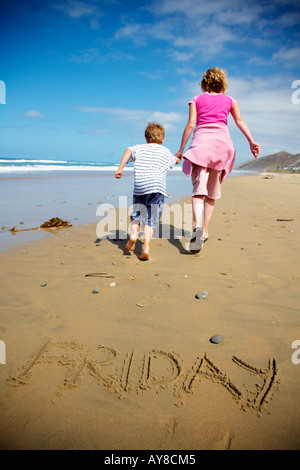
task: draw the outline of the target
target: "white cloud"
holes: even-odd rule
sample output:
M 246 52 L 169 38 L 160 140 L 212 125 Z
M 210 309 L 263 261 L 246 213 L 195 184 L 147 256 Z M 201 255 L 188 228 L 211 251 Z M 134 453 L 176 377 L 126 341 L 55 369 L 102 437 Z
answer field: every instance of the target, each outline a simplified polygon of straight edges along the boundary
M 103 16 L 103 13 L 95 3 L 86 1 L 74 0 L 68 0 L 66 1 L 52 4 L 52 7 L 57 10 L 63 12 L 67 16 L 74 20 L 82 19 L 84 17 L 89 19 L 90 25 L 92 29 L 99 29 L 100 25 L 99 24 L 99 18 Z
M 136 34 L 141 33 L 141 44 L 145 44 L 154 39 L 166 40 L 172 49 L 169 53 L 175 61 L 190 60 L 189 54 L 194 54 L 199 59 L 219 58 L 221 54 L 228 57 L 233 51 L 239 52 L 239 44 L 254 46 L 259 50 L 259 57 L 252 59 L 252 63 L 259 65 L 268 65 L 263 54 L 267 50 L 259 47 L 258 42 L 266 48 L 268 40 L 270 58 L 273 48 L 280 43 L 281 33 L 286 31 L 287 27 L 295 26 L 299 21 L 299 4 L 292 0 L 276 0 L 264 2 L 245 0 L 211 0 L 207 3 L 203 0 L 155 0 L 146 7 L 152 14 L 152 24 L 137 24 L 127 25 L 116 34 L 116 38 L 124 36 L 137 42 Z M 292 7 L 295 11 L 286 11 Z M 274 60 L 278 58 L 275 54 Z M 155 21 L 156 17 L 160 21 Z
M 134 22 L 130 23 L 127 23 L 115 32 L 114 36 L 117 41 L 124 39 L 132 40 L 136 45 L 143 46 L 154 40 L 175 41 L 176 39 L 176 30 L 178 26 L 178 20 L 170 19 L 166 19 L 166 20 L 153 23 L 138 23 Z
M 131 24 L 127 24 L 116 31 L 115 35 L 115 39 L 120 40 L 120 39 L 129 38 L 133 39 L 138 35 L 136 34 L 140 34 L 143 26 L 137 23 L 133 23 Z
M 190 76 L 197 76 L 197 74 L 192 68 L 187 66 L 188 67 L 180 67 L 176 68 L 176 71 L 177 75 Z
M 237 99 L 240 107 L 242 117 L 250 129 L 254 137 L 262 146 L 262 155 L 266 155 L 277 151 L 289 149 L 291 153 L 296 153 L 300 152 L 300 148 L 298 135 L 298 131 L 300 116 L 300 105 L 293 104 L 292 99 L 292 94 L 291 83 L 287 78 L 284 82 L 282 77 L 253 77 L 249 79 L 235 77 L 231 79 L 230 94 Z M 232 120 L 230 127 L 236 137 L 240 140 L 244 138 L 239 132 Z
M 278 51 L 279 52 L 273 54 L 272 60 L 277 63 L 283 63 L 284 65 L 288 65 L 299 64 L 300 60 L 300 47 L 289 48 L 283 47 Z
M 30 110 L 24 113 L 25 118 L 26 117 L 35 118 L 45 118 L 45 115 L 35 110 Z
M 277 52 L 273 52 L 272 57 L 268 58 L 255 56 L 250 58 L 248 61 L 249 64 L 255 64 L 260 66 L 275 65 L 279 65 L 282 67 L 295 67 L 299 65 L 300 59 L 300 47 L 293 47 L 289 48 L 285 46 L 280 48 Z
M 279 19 L 280 24 L 287 27 L 292 27 L 300 24 L 300 13 L 298 12 L 287 12 L 283 14 Z M 299 6 L 299 2 L 298 4 L 295 6 Z
M 105 114 L 112 115 L 116 124 L 127 124 L 133 125 L 139 128 L 146 126 L 147 122 L 151 122 L 153 121 L 158 122 L 165 127 L 166 130 L 174 129 L 174 125 L 183 121 L 184 117 L 180 113 L 172 112 L 151 111 L 147 110 L 139 110 L 120 108 L 92 107 L 86 106 L 79 106 L 76 108 L 85 113 L 101 114 Z
M 170 50 L 168 56 L 173 60 L 177 62 L 190 62 L 194 56 L 194 52 L 186 53 L 188 52 L 183 52 L 175 50 Z
M 115 40 L 125 39 L 130 40 L 136 45 L 143 46 L 156 40 L 166 42 L 170 49 L 167 53 L 172 60 L 179 62 L 190 62 L 196 55 L 198 60 L 219 56 L 222 53 L 231 53 L 226 47 L 230 44 L 236 45 L 246 34 L 247 28 L 259 18 L 262 12 L 260 6 L 254 5 L 248 6 L 242 3 L 231 0 L 213 0 L 209 2 L 190 0 L 160 0 L 147 7 L 152 14 L 152 23 L 140 23 L 134 22 L 126 24 L 115 33 Z M 233 26 L 243 27 L 243 36 Z M 154 18 L 159 16 L 164 18 L 158 21 L 153 20 Z
M 152 6 L 151 11 L 158 16 L 171 15 L 180 15 L 182 19 L 187 17 L 197 27 L 207 24 L 208 20 L 217 24 L 231 26 L 235 24 L 242 25 L 248 25 L 254 22 L 266 12 L 267 6 L 256 3 L 238 0 L 212 0 L 208 2 L 191 0 L 157 0 Z
M 102 11 L 101 13 L 97 5 L 82 1 L 70 0 L 65 1 L 65 2 L 53 5 L 54 8 L 61 11 L 68 16 L 74 19 L 81 18 L 85 16 L 87 17 L 94 16 L 102 16 Z
M 69 59 L 70 61 L 75 62 L 81 64 L 95 62 L 99 62 L 100 59 L 101 61 L 101 56 L 97 48 L 93 48 L 91 49 L 87 49 L 82 52 L 78 54 L 72 54 Z

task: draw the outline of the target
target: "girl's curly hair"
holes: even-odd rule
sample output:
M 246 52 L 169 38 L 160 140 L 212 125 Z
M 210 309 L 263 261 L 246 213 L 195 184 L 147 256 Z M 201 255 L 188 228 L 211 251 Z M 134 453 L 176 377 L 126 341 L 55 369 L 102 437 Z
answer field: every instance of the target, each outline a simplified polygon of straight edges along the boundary
M 214 67 L 207 70 L 204 74 L 201 82 L 200 83 L 202 91 L 221 93 L 226 93 L 228 88 L 227 73 L 226 71 L 218 67 Z

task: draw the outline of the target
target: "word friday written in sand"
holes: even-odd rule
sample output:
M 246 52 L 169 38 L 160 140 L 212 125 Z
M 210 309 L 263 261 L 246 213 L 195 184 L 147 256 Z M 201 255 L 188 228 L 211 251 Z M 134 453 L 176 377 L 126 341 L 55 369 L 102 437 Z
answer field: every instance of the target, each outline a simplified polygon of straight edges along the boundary
M 8 380 L 10 388 L 25 384 L 29 385 L 33 374 L 38 374 L 39 368 L 48 364 L 62 366 L 66 369 L 66 374 L 63 382 L 60 386 L 61 391 L 80 386 L 85 377 L 92 377 L 102 387 L 111 392 L 118 394 L 118 398 L 126 398 L 127 393 L 142 393 L 155 389 L 160 392 L 172 388 L 176 397 L 182 397 L 184 393 L 191 393 L 201 386 L 202 380 L 208 380 L 226 389 L 244 411 L 251 408 L 259 412 L 263 410 L 271 393 L 278 385 L 277 375 L 278 371 L 275 359 L 271 358 L 265 369 L 258 368 L 235 356 L 231 357 L 230 363 L 235 367 L 241 368 L 247 372 L 247 376 L 255 377 L 255 390 L 252 390 L 250 384 L 241 386 L 233 382 L 229 376 L 218 367 L 204 353 L 203 357 L 198 357 L 188 366 L 180 359 L 178 354 L 155 349 L 142 355 L 131 351 L 122 356 L 116 349 L 101 344 L 93 349 L 87 348 L 83 345 L 74 341 L 68 342 L 54 342 L 50 339 L 42 345 L 28 362 L 21 367 L 16 375 L 12 375 Z

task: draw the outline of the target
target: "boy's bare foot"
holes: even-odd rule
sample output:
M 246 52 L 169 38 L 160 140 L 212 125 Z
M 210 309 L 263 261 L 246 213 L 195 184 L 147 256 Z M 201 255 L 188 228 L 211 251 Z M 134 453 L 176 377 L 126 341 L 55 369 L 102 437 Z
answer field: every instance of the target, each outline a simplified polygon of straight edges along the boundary
M 143 249 L 142 248 L 142 252 L 139 258 L 141 260 L 149 260 L 149 251 L 147 251 Z
M 125 249 L 129 251 L 133 251 L 135 247 L 136 241 L 137 240 L 133 239 L 130 238 L 127 243 L 125 247 Z

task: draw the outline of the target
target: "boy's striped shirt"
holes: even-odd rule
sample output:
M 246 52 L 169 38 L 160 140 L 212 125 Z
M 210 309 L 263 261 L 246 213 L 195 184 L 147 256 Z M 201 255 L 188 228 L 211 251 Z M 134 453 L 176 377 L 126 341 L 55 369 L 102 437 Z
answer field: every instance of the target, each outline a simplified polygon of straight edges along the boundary
M 148 194 L 158 192 L 168 197 L 166 190 L 166 174 L 168 170 L 174 166 L 177 160 L 170 150 L 162 145 L 158 144 L 148 143 L 146 144 L 141 144 L 130 147 L 131 152 L 131 156 L 128 162 L 134 162 L 134 187 L 133 194 L 138 195 Z

